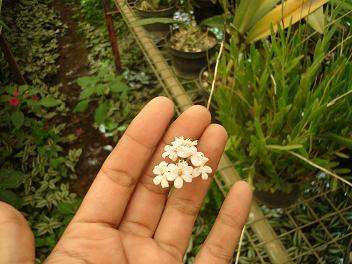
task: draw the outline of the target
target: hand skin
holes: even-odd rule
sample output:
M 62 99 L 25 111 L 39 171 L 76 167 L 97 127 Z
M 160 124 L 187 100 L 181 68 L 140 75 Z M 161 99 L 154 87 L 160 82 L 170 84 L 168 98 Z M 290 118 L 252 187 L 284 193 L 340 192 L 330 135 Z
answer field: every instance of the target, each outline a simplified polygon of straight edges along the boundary
M 180 189 L 169 191 L 153 184 L 152 168 L 162 160 L 161 156 L 165 143 L 170 143 L 176 135 L 199 140 L 198 148 L 209 158 L 209 164 L 215 172 L 227 139 L 227 133 L 222 126 L 210 123 L 210 113 L 202 106 L 192 106 L 182 114 L 170 126 L 169 124 L 174 114 L 173 103 L 165 97 L 158 97 L 149 102 L 133 121 L 115 148 L 106 160 L 84 199 L 81 206 L 60 240 L 45 262 L 49 264 L 60 263 L 81 264 L 137 263 L 182 263 L 199 209 L 212 180 L 202 181 L 199 176 L 191 183 L 187 183 Z M 229 263 L 249 212 L 252 195 L 250 186 L 244 182 L 238 182 L 233 186 L 223 204 L 216 221 L 211 231 L 197 255 L 194 263 Z M 34 242 L 33 235 L 24 218 L 20 213 L 10 206 L 0 202 L 0 262 L 12 264 L 19 263 L 34 263 Z

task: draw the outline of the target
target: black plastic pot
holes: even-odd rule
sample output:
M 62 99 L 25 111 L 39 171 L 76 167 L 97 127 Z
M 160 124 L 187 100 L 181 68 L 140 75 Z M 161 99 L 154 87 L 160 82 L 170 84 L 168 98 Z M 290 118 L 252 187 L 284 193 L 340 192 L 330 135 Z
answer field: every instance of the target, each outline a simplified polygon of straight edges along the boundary
M 205 65 L 207 65 L 208 61 L 215 52 L 216 43 L 206 51 L 196 52 L 190 52 L 180 51 L 172 48 L 169 41 L 172 33 L 170 32 L 167 36 L 167 41 L 172 60 L 172 64 L 176 74 L 180 77 L 186 79 L 195 79 L 198 77 L 199 73 Z M 208 34 L 216 39 L 216 37 L 213 33 L 209 31 Z M 177 32 L 176 30 L 172 32 Z
M 168 8 L 160 10 L 147 11 L 143 10 L 140 10 L 136 7 L 139 5 L 136 5 L 135 10 L 136 10 L 136 14 L 142 19 L 149 18 L 172 18 L 176 10 L 176 5 L 174 5 Z M 169 24 L 157 23 L 153 23 L 155 24 L 144 25 L 144 28 L 149 31 L 156 32 L 165 32 L 169 31 L 170 26 Z
M 216 2 L 216 4 L 214 4 L 209 0 L 197 0 L 194 5 L 193 8 L 195 20 L 196 20 L 197 24 L 201 23 L 202 21 L 208 18 L 224 13 L 224 12 L 219 2 Z

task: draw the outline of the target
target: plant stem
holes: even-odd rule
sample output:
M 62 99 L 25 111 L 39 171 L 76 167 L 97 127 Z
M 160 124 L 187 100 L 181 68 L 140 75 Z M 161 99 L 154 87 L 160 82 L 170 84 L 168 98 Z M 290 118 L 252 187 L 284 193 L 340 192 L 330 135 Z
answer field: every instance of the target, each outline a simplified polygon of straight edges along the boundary
M 312 166 L 330 175 L 346 184 L 352 187 L 352 183 L 344 179 L 338 175 L 323 167 L 322 167 L 297 153 L 296 153 L 292 151 L 287 151 L 287 152 L 296 157 L 306 162 Z
M 328 107 L 332 106 L 334 104 L 339 100 L 348 95 L 352 93 L 352 90 L 349 91 L 339 96 L 328 103 L 327 106 Z
M 217 58 L 215 66 L 214 74 L 212 84 L 211 91 L 208 100 L 207 105 L 207 109 L 209 110 L 211 102 L 215 88 L 216 78 L 217 80 L 218 65 L 223 51 L 224 45 L 225 40 L 223 39 L 221 43 L 220 49 Z
M 240 254 L 243 240 L 244 234 L 246 227 L 245 225 L 242 230 L 239 242 L 236 256 L 235 263 L 236 264 L 238 264 Z

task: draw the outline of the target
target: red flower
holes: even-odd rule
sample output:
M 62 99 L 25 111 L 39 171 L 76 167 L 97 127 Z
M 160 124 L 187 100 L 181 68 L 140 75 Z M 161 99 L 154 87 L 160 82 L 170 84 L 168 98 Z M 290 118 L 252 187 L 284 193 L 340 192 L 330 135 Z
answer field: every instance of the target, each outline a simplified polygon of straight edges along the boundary
M 13 97 L 9 99 L 9 105 L 13 107 L 17 107 L 20 103 L 20 101 L 15 97 Z
M 17 90 L 16 89 L 13 93 L 13 96 L 16 97 L 20 95 L 19 91 Z
M 35 101 L 38 101 L 39 100 L 39 96 L 35 95 L 31 96 L 31 99 Z
M 81 128 L 76 128 L 75 131 L 76 136 L 79 137 L 84 133 L 84 130 Z

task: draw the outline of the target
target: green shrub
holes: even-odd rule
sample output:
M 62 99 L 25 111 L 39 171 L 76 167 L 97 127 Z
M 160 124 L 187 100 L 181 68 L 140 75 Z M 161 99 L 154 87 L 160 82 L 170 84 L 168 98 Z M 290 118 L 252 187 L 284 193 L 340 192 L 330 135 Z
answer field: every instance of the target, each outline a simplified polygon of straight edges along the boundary
M 351 132 L 352 128 L 352 66 L 351 57 L 352 51 L 351 32 L 343 32 L 338 30 L 339 25 L 337 23 L 327 28 L 322 36 L 308 36 L 306 26 L 291 27 L 287 32 L 280 29 L 278 35 L 272 34 L 271 39 L 249 47 L 238 46 L 236 40 L 230 43 L 222 59 L 220 70 L 221 82 L 220 86 L 216 91 L 217 115 L 230 133 L 228 152 L 238 164 L 242 166 L 258 189 L 274 191 L 278 190 L 289 192 L 296 183 L 302 183 L 311 180 L 318 166 L 343 174 L 351 172 L 345 169 L 335 169 L 337 165 L 335 161 L 336 156 L 343 156 L 341 149 L 352 146 Z
M 0 146 L 1 150 L 0 177 L 0 200 L 10 203 L 18 209 L 22 211 L 29 221 L 34 232 L 37 244 L 37 257 L 43 260 L 46 255 L 53 247 L 72 216 L 79 203 L 79 199 L 70 190 L 69 183 L 76 178 L 74 167 L 80 156 L 82 149 L 70 149 L 63 146 L 76 139 L 74 135 L 63 135 L 65 125 L 54 120 L 67 110 L 55 87 L 48 90 L 31 86 L 9 86 L 0 91 L 0 100 L 3 105 L 0 112 Z

